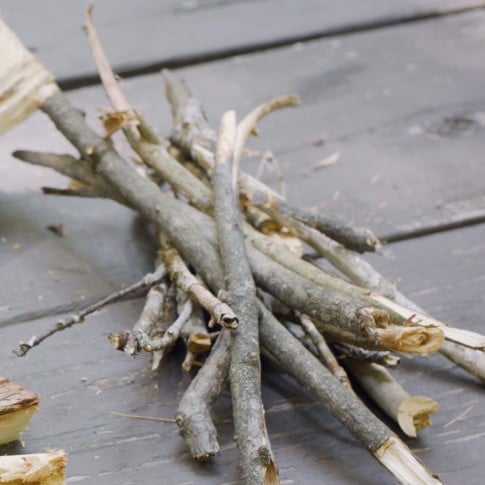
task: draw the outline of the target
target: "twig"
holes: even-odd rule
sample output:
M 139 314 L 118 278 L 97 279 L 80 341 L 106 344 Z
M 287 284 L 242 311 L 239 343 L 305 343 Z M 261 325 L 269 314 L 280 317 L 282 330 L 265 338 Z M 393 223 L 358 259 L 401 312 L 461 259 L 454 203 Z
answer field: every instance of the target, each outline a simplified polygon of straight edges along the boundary
M 188 152 L 197 160 L 203 163 L 206 169 L 210 172 L 214 165 L 214 157 L 215 135 L 208 123 L 199 101 L 192 97 L 186 87 L 170 72 L 166 70 L 163 73 L 166 85 L 167 96 L 172 108 L 172 112 L 177 114 L 177 120 L 171 138 L 174 143 Z M 238 178 L 243 196 L 254 205 L 263 209 L 276 209 L 289 217 L 299 217 L 306 212 L 291 205 L 275 192 L 261 182 L 247 174 L 240 172 Z M 334 239 L 358 251 L 375 251 L 379 244 L 378 239 L 369 230 L 352 227 L 346 224 L 334 221 L 323 215 L 318 216 L 319 223 L 326 231 L 330 231 Z M 235 151 L 240 152 L 240 147 L 253 128 L 255 122 L 270 111 L 273 106 L 271 101 L 257 108 L 247 116 L 247 124 L 241 132 L 240 141 Z M 292 98 L 290 94 L 284 103 L 295 103 L 298 98 Z M 311 220 L 313 216 L 311 212 L 309 216 Z M 275 101 L 276 105 L 281 101 Z M 176 97 L 173 93 L 177 93 Z
M 219 444 L 217 440 L 217 432 L 211 417 L 210 409 L 215 399 L 219 396 L 223 389 L 229 372 L 230 356 L 229 350 L 231 338 L 228 331 L 223 330 L 215 343 L 209 356 L 185 392 L 178 406 L 175 418 L 176 422 L 192 456 L 199 461 L 204 461 L 219 452 Z
M 353 390 L 346 372 L 339 364 L 332 351 L 329 347 L 323 336 L 318 331 L 311 319 L 305 315 L 300 315 L 300 322 L 306 333 L 310 337 L 318 352 L 318 356 L 322 362 L 339 381 L 350 390 Z
M 438 403 L 429 397 L 410 395 L 393 377 L 386 368 L 378 364 L 345 359 L 344 364 L 352 376 L 381 409 L 399 425 L 401 429 L 407 436 L 414 437 L 423 429 L 431 425 L 429 415 L 439 409 Z
M 138 341 L 136 337 L 137 332 L 142 332 L 148 335 L 152 336 L 157 325 L 160 312 L 162 308 L 167 290 L 167 286 L 164 284 L 152 286 L 147 295 L 144 306 L 139 318 L 135 324 L 132 331 L 123 331 L 119 333 L 110 333 L 108 337 L 114 348 L 123 352 L 130 356 L 134 356 L 140 351 Z
M 168 423 L 176 423 L 175 419 L 158 417 L 149 416 L 133 414 L 117 412 L 112 411 L 111 414 L 116 416 L 125 417 L 133 419 L 145 420 L 161 422 Z
M 233 188 L 236 194 L 238 193 L 236 189 L 240 171 L 240 163 L 244 145 L 251 134 L 256 132 L 256 125 L 261 119 L 275 110 L 299 105 L 300 101 L 298 95 L 290 94 L 274 98 L 258 106 L 245 116 L 239 123 L 237 129 L 234 147 L 234 154 L 232 178 L 233 184 Z
M 18 159 L 31 164 L 38 165 L 51 168 L 69 177 L 79 181 L 88 186 L 92 187 L 101 196 L 108 197 L 117 200 L 122 203 L 126 203 L 117 192 L 113 191 L 105 181 L 94 173 L 86 162 L 67 154 L 60 154 L 22 150 L 12 152 L 12 156 Z
M 173 346 L 178 339 L 182 328 L 185 323 L 189 318 L 193 307 L 192 301 L 189 298 L 183 305 L 182 311 L 180 312 L 178 317 L 166 331 L 161 338 L 152 339 L 148 335 L 141 331 L 137 332 L 136 336 L 138 343 L 140 349 L 148 352 L 163 351 L 162 358 Z
M 211 208 L 211 195 L 209 190 L 194 176 L 173 158 L 164 147 L 153 138 L 154 131 L 142 117 L 132 109 L 124 95 L 112 71 L 111 67 L 101 46 L 92 21 L 92 6 L 86 11 L 85 28 L 94 58 L 96 62 L 101 79 L 107 95 L 114 108 L 117 112 L 125 112 L 134 113 L 132 118 L 136 121 L 123 125 L 124 132 L 131 146 L 142 159 L 164 180 L 170 183 L 176 191 L 180 192 L 187 196 L 194 205 L 205 210 Z M 149 140 L 142 135 L 147 132 L 150 133 Z M 143 130 L 140 131 L 134 127 L 139 124 Z
M 161 244 L 164 249 L 161 252 L 161 256 L 164 261 L 173 282 L 180 288 L 186 292 L 197 302 L 207 310 L 211 316 L 211 320 L 209 323 L 209 328 L 213 327 L 215 323 L 230 329 L 236 329 L 238 324 L 238 319 L 231 307 L 214 296 L 200 280 L 190 272 L 177 250 L 170 246 L 165 239 L 161 236 Z
M 232 334 L 230 376 L 234 423 L 241 475 L 241 483 L 248 484 L 264 483 L 270 475 L 274 475 L 276 469 L 270 448 L 264 418 L 264 411 L 261 395 L 261 371 L 258 329 L 258 312 L 256 304 L 256 293 L 240 226 L 240 215 L 231 182 L 232 160 L 236 129 L 234 112 L 226 112 L 222 118 L 216 157 L 216 163 L 212 178 L 214 197 L 215 218 L 220 252 L 227 292 L 227 298 L 239 319 L 238 327 Z
M 140 280 L 126 288 L 113 293 L 102 299 L 90 305 L 76 313 L 57 322 L 54 327 L 42 334 L 38 337 L 34 336 L 27 342 L 21 342 L 15 352 L 17 356 L 25 356 L 30 349 L 38 345 L 50 336 L 73 326 L 73 325 L 83 323 L 85 318 L 89 315 L 99 310 L 105 306 L 140 290 L 148 287 L 162 280 L 165 274 L 165 267 L 161 264 L 153 273 L 149 273 Z
M 366 449 L 403 484 L 437 484 L 441 482 L 431 476 L 429 472 L 414 456 L 406 445 L 395 436 L 393 432 L 373 415 L 355 396 L 342 386 L 338 380 L 295 338 L 282 326 L 264 306 L 260 304 L 261 319 L 260 328 L 260 337 L 264 349 L 278 364 L 282 369 L 294 378 L 329 410 L 354 436 L 362 445 Z
M 387 351 L 373 351 L 340 342 L 333 344 L 333 348 L 337 351 L 337 360 L 342 360 L 351 359 L 355 361 L 379 364 L 386 367 L 395 367 L 399 365 L 400 361 L 399 357 Z

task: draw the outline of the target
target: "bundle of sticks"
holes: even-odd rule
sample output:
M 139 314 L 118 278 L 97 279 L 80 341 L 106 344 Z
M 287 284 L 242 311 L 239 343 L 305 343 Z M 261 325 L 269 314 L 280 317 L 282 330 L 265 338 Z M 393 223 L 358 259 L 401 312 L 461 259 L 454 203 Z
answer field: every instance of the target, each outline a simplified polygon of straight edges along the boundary
M 39 107 L 79 152 L 79 157 L 19 150 L 13 156 L 26 162 L 52 168 L 73 179 L 68 189 L 44 189 L 49 193 L 108 198 L 134 209 L 151 224 L 159 248 L 152 272 L 138 282 L 62 320 L 45 333 L 20 344 L 17 353 L 22 356 L 52 334 L 83 321 L 91 313 L 113 301 L 145 287 L 147 299 L 139 319 L 131 329 L 108 336 L 113 346 L 131 356 L 143 352 L 152 353 L 152 368 L 157 370 L 178 339 L 186 344 L 185 371 L 201 365 L 178 405 L 175 420 L 192 455 L 198 461 L 208 460 L 220 450 L 211 414 L 211 405 L 229 382 L 232 400 L 234 424 L 242 484 L 278 483 L 278 474 L 267 433 L 261 396 L 261 355 L 275 362 L 339 420 L 350 432 L 400 483 L 439 483 L 395 433 L 368 409 L 353 392 L 349 374 L 409 437 L 430 424 L 429 415 L 439 407 L 431 398 L 409 395 L 387 370 L 400 360 L 393 352 L 423 355 L 438 351 L 478 378 L 485 381 L 485 336 L 446 325 L 423 312 L 359 255 L 364 251 L 376 251 L 381 245 L 371 231 L 330 219 L 326 215 L 297 207 L 269 187 L 240 169 L 248 137 L 255 132 L 258 121 L 274 110 L 299 104 L 296 95 L 281 96 L 261 105 L 237 122 L 235 111 L 224 113 L 217 133 L 206 118 L 200 103 L 171 71 L 162 72 L 173 117 L 173 130 L 168 138 L 161 137 L 127 101 L 104 55 L 88 10 L 85 28 L 112 111 L 102 117 L 106 133 L 101 137 L 87 125 L 82 112 L 74 108 L 50 75 L 3 24 L 0 32 L 15 53 L 3 68 L 2 79 L 15 79 L 15 88 L 7 92 L 12 101 L 0 110 L 1 129 L 19 121 L 27 113 Z M 136 161 L 121 156 L 114 147 L 110 135 L 121 130 L 136 156 Z M 317 260 L 302 257 L 304 244 L 335 267 L 341 277 L 322 269 Z M 0 80 L 0 91 L 8 83 Z

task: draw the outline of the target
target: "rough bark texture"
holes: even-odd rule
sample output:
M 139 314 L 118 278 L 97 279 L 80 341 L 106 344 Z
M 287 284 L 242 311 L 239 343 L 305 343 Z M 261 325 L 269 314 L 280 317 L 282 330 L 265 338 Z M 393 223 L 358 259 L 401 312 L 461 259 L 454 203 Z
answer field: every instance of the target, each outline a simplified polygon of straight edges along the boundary
M 230 358 L 229 348 L 231 339 L 228 331 L 222 331 L 205 363 L 194 378 L 180 401 L 175 417 L 176 422 L 192 456 L 199 461 L 204 461 L 219 452 L 219 444 L 217 440 L 217 432 L 211 417 L 211 405 L 223 390 L 229 372 Z
M 241 473 L 241 483 L 249 484 L 264 483 L 267 469 L 274 467 L 267 437 L 261 393 L 261 370 L 258 325 L 258 314 L 255 285 L 247 258 L 245 245 L 240 224 L 241 215 L 236 201 L 232 183 L 232 159 L 235 131 L 235 116 L 232 111 L 223 116 L 217 149 L 216 164 L 212 178 L 216 227 L 228 301 L 239 319 L 238 328 L 232 333 L 230 376 L 234 423 Z

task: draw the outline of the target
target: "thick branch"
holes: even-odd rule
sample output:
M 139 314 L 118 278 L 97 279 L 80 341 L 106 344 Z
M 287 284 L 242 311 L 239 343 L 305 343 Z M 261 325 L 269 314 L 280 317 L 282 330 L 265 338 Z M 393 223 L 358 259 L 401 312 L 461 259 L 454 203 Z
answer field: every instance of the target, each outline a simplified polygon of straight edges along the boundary
M 232 159 L 235 136 L 235 112 L 228 112 L 222 118 L 213 179 L 214 203 L 217 234 L 227 292 L 227 298 L 239 319 L 238 327 L 233 333 L 231 347 L 230 381 L 233 400 L 233 412 L 236 441 L 238 449 L 242 484 L 263 484 L 268 473 L 273 473 L 275 467 L 269 445 L 264 418 L 264 410 L 261 397 L 261 371 L 258 329 L 258 315 L 255 288 L 240 226 L 240 215 L 232 186 Z

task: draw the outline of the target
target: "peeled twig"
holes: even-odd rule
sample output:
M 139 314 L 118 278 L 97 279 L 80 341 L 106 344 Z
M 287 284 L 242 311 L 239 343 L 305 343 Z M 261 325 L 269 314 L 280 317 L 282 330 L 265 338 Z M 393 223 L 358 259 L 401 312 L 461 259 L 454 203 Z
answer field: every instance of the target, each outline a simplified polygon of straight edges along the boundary
M 322 334 L 318 330 L 310 318 L 305 315 L 300 315 L 300 322 L 306 333 L 311 339 L 318 353 L 319 358 L 335 377 L 346 387 L 351 390 L 352 388 L 346 372 L 339 364 L 332 351 L 329 347 Z
M 407 436 L 414 437 L 423 429 L 431 425 L 429 415 L 439 409 L 438 403 L 429 397 L 410 395 L 393 377 L 386 368 L 378 364 L 346 359 L 344 365 L 352 376 L 381 409 L 396 422 Z
M 437 484 L 441 482 L 433 477 L 429 472 L 414 456 L 406 445 L 395 436 L 393 432 L 373 415 L 355 396 L 342 386 L 336 378 L 295 338 L 282 326 L 264 306 L 260 304 L 261 319 L 260 330 L 261 341 L 264 349 L 278 364 L 283 370 L 289 374 L 326 407 L 353 435 L 362 445 L 366 449 L 403 484 Z
M 202 368 L 198 372 L 185 392 L 178 406 L 175 418 L 176 422 L 192 456 L 199 461 L 204 461 L 219 452 L 219 444 L 217 440 L 217 432 L 211 417 L 210 409 L 215 399 L 219 396 L 223 389 L 229 372 L 230 356 L 229 348 L 231 338 L 229 332 L 223 330 L 219 336 Z
M 216 157 L 216 163 L 212 178 L 217 235 L 226 285 L 227 298 L 239 319 L 238 327 L 233 333 L 231 346 L 230 382 L 233 401 L 233 416 L 241 474 L 241 482 L 247 484 L 268 483 L 270 476 L 274 476 L 276 468 L 269 445 L 269 441 L 264 420 L 264 411 L 261 395 L 261 371 L 258 329 L 258 312 L 256 304 L 256 292 L 240 226 L 240 214 L 231 184 L 232 160 L 236 129 L 234 112 L 226 112 L 222 118 Z
M 165 274 L 165 267 L 161 265 L 156 268 L 155 273 L 149 273 L 137 282 L 123 289 L 113 293 L 102 299 L 90 305 L 76 313 L 57 322 L 54 327 L 37 337 L 35 335 L 27 342 L 21 342 L 15 352 L 17 356 L 24 356 L 33 347 L 37 346 L 50 336 L 73 326 L 73 325 L 83 323 L 85 318 L 89 315 L 112 303 L 121 299 L 142 289 L 153 285 L 162 280 Z

